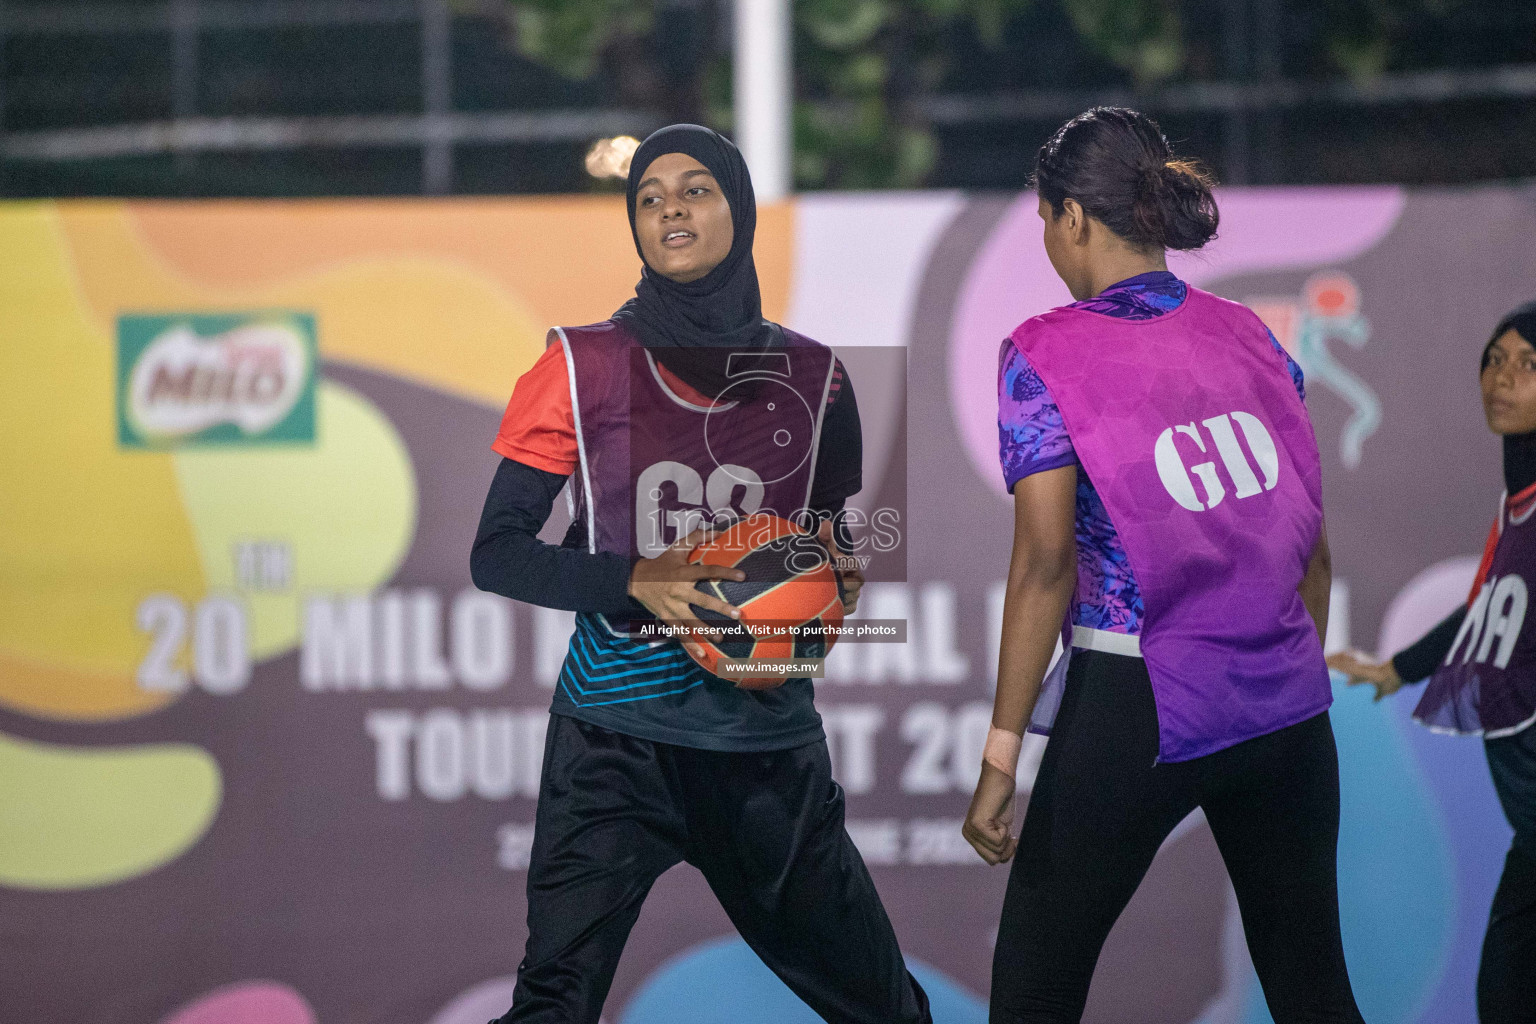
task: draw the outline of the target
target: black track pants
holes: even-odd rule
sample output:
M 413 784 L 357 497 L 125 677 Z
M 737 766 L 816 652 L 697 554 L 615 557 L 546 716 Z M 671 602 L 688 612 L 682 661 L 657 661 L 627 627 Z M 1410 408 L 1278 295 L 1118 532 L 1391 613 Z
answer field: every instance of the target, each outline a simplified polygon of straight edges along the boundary
M 1276 1024 L 1361 1021 L 1344 964 L 1337 897 L 1338 763 L 1327 713 L 1189 762 L 1157 764 L 1159 726 L 1150 682 L 1142 659 L 1075 650 L 1062 703 L 1028 806 L 1005 900 L 993 967 L 991 1019 L 995 1024 L 1056 1024 L 1080 1021 L 1102 945 L 1170 831 L 1197 806 L 1203 809 L 1236 891 L 1248 946 Z M 1160 1019 L 1156 1007 L 1148 1007 L 1148 1021 Z
M 1492 907 L 1482 950 L 1477 986 L 1478 1013 L 1481 1024 L 1532 1024 L 1536 1019 L 1536 862 L 1517 845 L 1509 851 Z
M 1513 735 L 1485 741 L 1485 747 L 1494 784 L 1504 810 L 1516 833 L 1496 892 L 1483 945 L 1477 987 L 1478 1011 L 1482 1024 L 1531 1024 L 1536 1021 L 1536 725 Z
M 720 753 L 653 742 L 612 732 L 562 715 L 551 715 L 528 881 L 528 942 L 511 1009 L 501 1022 L 597 1023 L 627 936 L 655 879 L 684 859 L 699 869 L 745 941 L 787 986 L 828 1022 L 839 1024 L 928 1024 L 927 996 L 905 968 L 895 936 L 866 868 L 844 828 L 843 791 L 833 782 L 825 741 L 767 753 Z

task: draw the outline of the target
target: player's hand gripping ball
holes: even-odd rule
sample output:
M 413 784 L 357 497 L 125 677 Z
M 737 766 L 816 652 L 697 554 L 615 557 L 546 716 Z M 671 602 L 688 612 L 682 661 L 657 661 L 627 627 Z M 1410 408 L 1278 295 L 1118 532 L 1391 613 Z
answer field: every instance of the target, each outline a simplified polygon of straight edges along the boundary
M 753 672 L 750 663 L 789 659 L 823 659 L 837 638 L 821 630 L 842 625 L 844 611 L 842 585 L 825 548 L 814 534 L 778 516 L 761 512 L 736 521 L 695 547 L 689 554 L 688 562 L 735 567 L 746 574 L 745 580 L 700 579 L 695 588 L 722 599 L 741 610 L 737 621 L 698 606 L 691 606 L 700 621 L 718 631 L 716 638 L 697 637 L 695 641 L 704 654 L 689 653 L 704 669 L 747 689 L 768 689 L 783 684 L 787 675 L 768 671 Z M 745 670 L 722 670 L 727 658 L 736 666 L 747 663 Z

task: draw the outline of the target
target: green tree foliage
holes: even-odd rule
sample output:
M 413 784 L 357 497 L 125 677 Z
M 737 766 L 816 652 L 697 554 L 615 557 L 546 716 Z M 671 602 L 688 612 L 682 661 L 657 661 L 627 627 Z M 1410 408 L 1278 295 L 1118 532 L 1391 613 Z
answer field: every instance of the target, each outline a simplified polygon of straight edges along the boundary
M 885 0 L 802 0 L 794 6 L 797 97 L 795 114 L 796 180 L 812 187 L 872 188 L 921 184 L 938 154 L 932 133 L 912 109 L 911 98 L 938 88 L 958 51 L 978 49 L 953 45 L 956 33 L 972 33 L 985 57 L 999 58 L 1005 19 L 1028 6 L 1031 0 L 922 0 L 896 4 Z
M 607 51 L 650 33 L 653 22 L 654 4 L 627 0 L 516 0 L 507 4 L 507 15 L 518 51 L 570 77 L 587 78 L 597 72 L 600 59 Z
M 1217 18 L 1232 3 L 1281 2 L 1275 0 L 990 0 L 795 0 L 793 5 L 796 96 L 794 119 L 797 184 L 801 187 L 875 188 L 920 186 L 934 165 L 938 149 L 932 130 L 910 101 L 943 88 L 946 79 L 966 61 L 1008 62 L 1008 25 L 1052 3 L 1063 12 L 1077 38 L 1069 41 L 1106 65 L 1106 73 L 1137 89 L 1153 89 L 1194 67 L 1224 67 L 1219 35 L 1190 31 L 1192 20 Z M 728 0 L 502 0 L 518 52 L 563 74 L 582 79 L 604 71 L 615 85 L 616 102 L 730 128 L 730 47 L 718 42 Z M 1306 54 L 1289 73 L 1367 78 L 1392 67 L 1399 54 L 1409 52 L 1427 19 L 1450 17 L 1472 0 L 1338 0 L 1316 5 L 1285 0 L 1284 27 L 1308 35 Z M 1214 51 L 1191 61 L 1191 49 L 1200 44 Z M 677 39 L 691 27 L 693 44 L 680 44 Z
M 920 185 L 933 165 L 937 148 L 930 129 L 911 111 L 910 98 L 936 88 L 958 52 L 952 45 L 957 32 L 967 35 L 967 51 L 977 46 L 998 59 L 1007 18 L 1030 7 L 1032 0 L 799 0 L 793 7 L 797 94 L 794 115 L 797 183 L 803 187 L 869 188 Z M 665 75 L 625 74 L 617 57 L 646 41 L 666 45 L 656 26 L 664 18 L 674 27 L 692 18 L 711 23 L 704 35 L 718 35 L 719 4 L 700 1 L 656 4 L 642 0 L 507 0 L 507 14 L 516 48 L 524 55 L 566 75 L 584 78 L 606 68 L 614 73 L 621 103 L 665 111 L 674 118 L 702 118 L 725 129 L 731 127 L 729 58 L 725 46 L 700 55 L 702 95 L 691 110 Z
M 1128 73 L 1139 86 L 1154 85 L 1177 74 L 1183 68 L 1185 49 L 1178 5 L 1172 0 L 1071 0 L 1063 5 L 1073 25 L 1090 47 L 1117 67 Z

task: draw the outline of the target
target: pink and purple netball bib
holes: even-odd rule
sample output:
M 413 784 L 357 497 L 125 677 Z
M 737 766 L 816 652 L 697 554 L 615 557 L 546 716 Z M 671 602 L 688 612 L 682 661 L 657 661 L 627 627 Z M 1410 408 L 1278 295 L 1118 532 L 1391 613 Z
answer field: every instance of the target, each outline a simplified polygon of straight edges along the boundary
M 1413 716 L 1423 724 L 1438 731 L 1484 735 L 1489 738 L 1513 735 L 1536 722 L 1536 630 L 1526 629 L 1529 600 L 1527 578 L 1536 578 L 1536 523 L 1530 522 L 1536 510 L 1536 487 L 1505 501 L 1500 513 L 1497 541 L 1479 576 L 1479 584 L 1448 655 L 1430 679 Z
M 1146 607 L 1140 642 L 1157 702 L 1162 762 L 1199 757 L 1312 717 L 1331 706 L 1331 688 L 1319 638 L 1297 590 L 1322 528 L 1321 473 L 1315 439 L 1303 405 L 1260 319 L 1244 307 L 1191 287 L 1181 308 L 1154 319 L 1126 320 L 1077 309 L 1059 308 L 1020 324 L 1011 337 L 1055 398 L 1080 463 L 1094 484 L 1125 547 Z
M 719 395 L 687 397 L 666 383 L 653 352 L 641 346 L 624 326 L 611 321 L 557 332 L 566 353 L 579 446 L 579 513 L 586 517 L 590 550 L 654 557 L 672 543 L 707 522 L 763 511 L 790 518 L 807 506 L 834 363 L 831 349 L 793 332 L 783 331 L 784 344 L 769 350 L 733 353 L 727 366 L 728 385 Z

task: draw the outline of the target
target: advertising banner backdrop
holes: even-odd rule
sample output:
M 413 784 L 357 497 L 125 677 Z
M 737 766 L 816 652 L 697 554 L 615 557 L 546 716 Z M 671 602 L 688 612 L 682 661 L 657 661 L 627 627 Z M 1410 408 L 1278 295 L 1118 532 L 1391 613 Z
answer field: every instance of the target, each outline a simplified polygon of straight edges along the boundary
M 5 204 L 0 216 L 0 747 L 0 1019 L 98 1024 L 479 1024 L 506 1011 L 525 934 L 525 881 L 548 710 L 572 618 L 479 592 L 469 583 L 469 549 L 497 457 L 489 447 L 514 382 L 543 349 L 548 326 L 602 321 L 629 295 L 639 268 L 618 199 Z M 982 1023 L 1006 869 L 987 868 L 958 834 L 987 731 L 1012 518 L 997 462 L 996 361 L 999 343 L 1020 320 L 1069 299 L 1041 249 L 1034 196 L 813 195 L 761 212 L 757 250 L 767 316 L 836 348 L 857 390 L 866 436 L 862 508 L 901 509 L 904 571 L 869 583 L 857 618 L 906 621 L 906 643 L 838 644 L 815 685 L 854 835 L 940 1024 Z M 1336 578 L 1328 644 L 1392 653 L 1463 600 L 1501 489 L 1498 451 L 1478 403 L 1476 357 L 1499 315 L 1536 292 L 1536 194 L 1529 189 L 1225 189 L 1220 240 L 1171 264 L 1187 281 L 1255 308 L 1306 372 Z M 1340 884 L 1346 948 L 1361 1008 L 1372 1022 L 1471 1022 L 1478 946 L 1508 839 L 1477 741 L 1432 735 L 1408 720 L 1416 691 L 1386 702 L 1338 686 L 1333 716 L 1342 770 Z M 1252 1024 L 1268 1020 L 1215 843 L 1197 812 L 1169 840 L 1104 950 L 1086 1021 Z M 605 1009 L 609 1024 L 815 1020 L 742 944 L 696 870 L 679 866 L 653 888 Z M 1021 809 L 1042 747 L 1031 739 L 1021 771 Z M 901 362 L 859 357 L 871 348 L 906 350 Z

